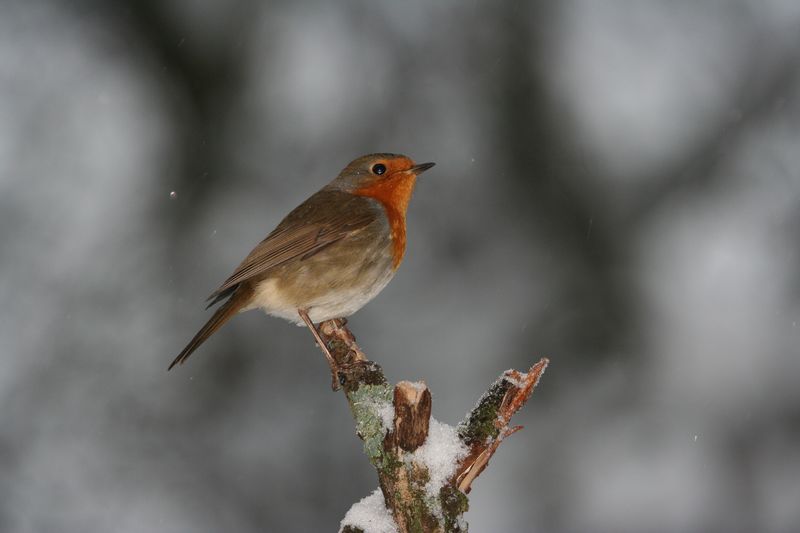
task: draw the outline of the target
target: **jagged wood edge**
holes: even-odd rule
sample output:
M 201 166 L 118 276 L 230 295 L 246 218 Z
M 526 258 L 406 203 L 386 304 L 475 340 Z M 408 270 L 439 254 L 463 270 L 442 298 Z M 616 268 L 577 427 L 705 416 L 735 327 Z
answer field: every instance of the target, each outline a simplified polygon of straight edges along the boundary
M 545 357 L 526 373 L 510 370 L 503 373 L 490 387 L 458 427 L 458 435 L 470 451 L 459 463 L 456 472 L 440 493 L 438 502 L 432 504 L 421 489 L 426 481 L 427 472 L 421 472 L 403 458 L 422 444 L 427 435 L 431 409 L 430 393 L 425 385 L 401 382 L 394 388 L 387 382 L 379 365 L 369 360 L 357 345 L 343 318 L 320 323 L 320 333 L 339 367 L 339 379 L 356 422 L 357 433 L 364 443 L 365 452 L 378 473 L 379 483 L 385 502 L 401 533 L 416 531 L 454 533 L 463 533 L 461 516 L 468 510 L 467 493 L 505 438 L 519 430 L 521 426 L 509 427 L 510 419 L 527 401 L 549 362 Z M 395 411 L 394 422 L 389 431 L 376 406 L 392 403 Z M 348 526 L 342 530 L 347 533 L 357 533 L 360 529 Z

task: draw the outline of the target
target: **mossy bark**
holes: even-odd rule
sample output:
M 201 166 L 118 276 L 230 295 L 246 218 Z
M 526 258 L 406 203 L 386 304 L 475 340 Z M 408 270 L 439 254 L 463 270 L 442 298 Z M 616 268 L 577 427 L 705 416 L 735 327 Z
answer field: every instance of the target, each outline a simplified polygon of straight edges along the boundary
M 469 509 L 467 496 L 472 482 L 486 466 L 502 439 L 520 428 L 508 428 L 509 419 L 525 402 L 547 364 L 545 359 L 536 364 L 528 375 L 509 370 L 495 381 L 457 429 L 458 438 L 469 452 L 458 462 L 456 470 L 434 496 L 429 491 L 430 474 L 427 466 L 413 453 L 427 439 L 431 409 L 431 395 L 424 384 L 403 382 L 394 387 L 387 382 L 379 365 L 366 359 L 343 320 L 331 320 L 320 325 L 320 333 L 338 366 L 338 376 L 355 421 L 357 434 L 363 440 L 365 453 L 377 471 L 381 492 L 400 533 L 466 533 L 468 527 L 462 516 Z M 366 533 L 359 527 L 343 523 L 341 531 L 345 533 Z

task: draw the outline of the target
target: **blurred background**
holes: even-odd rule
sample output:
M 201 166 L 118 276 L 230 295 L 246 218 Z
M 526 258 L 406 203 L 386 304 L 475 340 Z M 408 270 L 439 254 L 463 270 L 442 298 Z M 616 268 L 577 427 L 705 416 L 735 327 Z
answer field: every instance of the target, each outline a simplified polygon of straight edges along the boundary
M 504 368 L 524 369 L 546 354 L 552 366 L 517 421 L 527 428 L 509 439 L 474 486 L 468 518 L 473 532 L 753 532 L 788 532 L 800 528 L 800 93 L 800 4 L 792 0 L 672 2 L 379 1 L 299 2 L 144 0 L 35 2 L 3 0 L 0 21 L 0 483 L 1 532 L 177 532 L 334 531 L 350 505 L 375 489 L 377 479 L 361 450 L 344 398 L 330 392 L 328 367 L 307 331 L 255 311 L 242 315 L 212 338 L 183 366 L 167 374 L 166 366 L 208 317 L 202 301 L 285 214 L 360 154 L 387 150 L 438 164 L 420 180 L 409 214 L 409 243 L 405 262 L 389 288 L 349 321 L 362 346 L 392 380 L 425 379 L 433 393 L 435 418 L 456 424 Z

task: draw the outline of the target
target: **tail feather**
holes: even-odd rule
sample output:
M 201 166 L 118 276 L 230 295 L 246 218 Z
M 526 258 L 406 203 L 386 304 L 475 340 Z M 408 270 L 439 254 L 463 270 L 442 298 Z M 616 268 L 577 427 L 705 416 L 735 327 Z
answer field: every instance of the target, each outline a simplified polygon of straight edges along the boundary
M 183 364 L 196 349 L 206 340 L 219 329 L 231 318 L 243 308 L 250 299 L 252 291 L 240 286 L 238 290 L 231 296 L 229 300 L 216 310 L 214 314 L 172 362 L 167 369 L 170 370 L 176 365 Z
M 213 306 L 220 301 L 228 297 L 238 289 L 238 285 L 225 290 L 221 292 L 216 291 L 209 296 L 206 301 L 209 302 L 205 308 L 208 309 Z

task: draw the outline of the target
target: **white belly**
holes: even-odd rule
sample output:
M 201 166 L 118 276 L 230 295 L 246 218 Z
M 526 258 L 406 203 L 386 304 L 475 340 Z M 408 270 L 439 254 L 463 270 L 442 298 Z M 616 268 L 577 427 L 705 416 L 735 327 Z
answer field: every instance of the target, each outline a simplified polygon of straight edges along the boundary
M 331 291 L 311 301 L 301 303 L 307 309 L 311 322 L 318 323 L 335 318 L 342 318 L 352 315 L 376 296 L 388 283 L 394 275 L 394 269 L 389 269 L 367 287 L 341 287 Z M 285 319 L 300 326 L 305 325 L 297 312 L 301 305 L 281 288 L 279 280 L 273 278 L 264 280 L 256 287 L 252 302 L 245 310 L 260 308 L 270 315 Z

